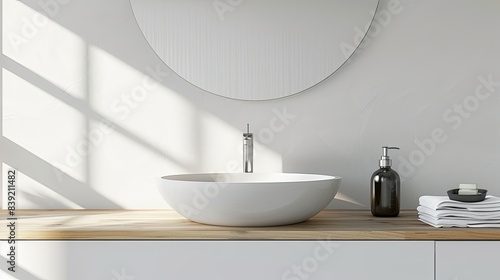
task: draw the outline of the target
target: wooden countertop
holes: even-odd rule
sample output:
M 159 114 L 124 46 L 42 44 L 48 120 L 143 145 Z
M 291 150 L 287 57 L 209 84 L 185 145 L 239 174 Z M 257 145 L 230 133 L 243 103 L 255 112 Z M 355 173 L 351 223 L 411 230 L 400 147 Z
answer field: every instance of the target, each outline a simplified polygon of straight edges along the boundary
M 192 222 L 182 217 L 173 210 L 16 210 L 16 240 L 23 240 L 500 240 L 500 228 L 435 228 L 418 221 L 416 211 L 412 210 L 402 211 L 399 217 L 393 218 L 377 218 L 372 216 L 368 210 L 325 210 L 314 217 L 302 223 L 293 225 L 273 227 L 224 227 L 205 225 Z M 13 220 L 7 220 L 8 215 L 7 211 L 0 211 L 0 216 L 3 222 L 0 228 L 0 239 L 4 240 L 8 238 L 10 229 L 6 226 Z

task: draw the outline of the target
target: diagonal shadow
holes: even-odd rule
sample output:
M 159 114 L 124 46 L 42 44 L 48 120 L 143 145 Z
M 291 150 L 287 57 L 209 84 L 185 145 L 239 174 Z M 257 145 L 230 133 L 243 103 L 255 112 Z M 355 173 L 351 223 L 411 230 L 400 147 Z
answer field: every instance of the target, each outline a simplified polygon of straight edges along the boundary
M 22 173 L 27 175 L 38 182 L 48 187 L 52 190 L 84 208 L 92 208 L 99 204 L 102 208 L 111 209 L 121 209 L 121 207 L 100 194 L 94 190 L 87 184 L 81 182 L 62 172 L 57 168 L 23 148 L 7 138 L 2 136 L 3 161 L 10 166 L 17 169 Z

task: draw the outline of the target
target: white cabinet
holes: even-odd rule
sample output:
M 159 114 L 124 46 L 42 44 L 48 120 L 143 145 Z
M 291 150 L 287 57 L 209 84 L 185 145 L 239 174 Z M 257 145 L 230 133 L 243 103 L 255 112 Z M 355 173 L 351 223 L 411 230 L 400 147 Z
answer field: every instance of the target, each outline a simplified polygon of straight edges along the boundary
M 18 265 L 25 277 L 17 273 L 18 279 L 64 279 L 81 280 L 96 279 L 115 280 L 170 279 L 183 280 L 214 279 L 263 280 L 267 279 L 280 280 L 328 279 L 371 280 L 430 280 L 434 279 L 434 241 L 236 241 L 19 241 Z
M 436 241 L 436 280 L 485 280 L 500 279 L 500 272 L 499 268 L 500 262 L 500 241 Z
M 174 279 L 178 280 L 205 279 L 245 279 L 302 280 L 306 279 L 393 280 L 483 280 L 500 279 L 498 267 L 500 263 L 500 241 L 289 241 L 17 241 L 16 272 L 12 273 L 7 270 L 5 260 L 0 270 L 0 279 L 55 280 L 71 279 L 76 280 L 100 279 L 111 280 Z M 6 242 L 2 241 L 2 257 L 6 256 Z

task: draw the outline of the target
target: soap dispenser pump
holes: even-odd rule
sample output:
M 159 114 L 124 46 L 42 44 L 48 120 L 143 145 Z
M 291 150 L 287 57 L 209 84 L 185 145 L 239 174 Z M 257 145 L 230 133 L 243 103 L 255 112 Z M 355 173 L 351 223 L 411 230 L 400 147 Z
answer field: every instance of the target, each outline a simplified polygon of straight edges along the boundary
M 400 207 L 400 178 L 398 173 L 391 168 L 392 164 L 392 161 L 388 155 L 388 149 L 400 149 L 397 147 L 390 147 L 384 146 L 382 149 L 382 155 L 379 163 L 380 169 L 374 172 L 371 178 L 371 212 L 373 216 L 388 217 L 394 217 L 399 215 Z

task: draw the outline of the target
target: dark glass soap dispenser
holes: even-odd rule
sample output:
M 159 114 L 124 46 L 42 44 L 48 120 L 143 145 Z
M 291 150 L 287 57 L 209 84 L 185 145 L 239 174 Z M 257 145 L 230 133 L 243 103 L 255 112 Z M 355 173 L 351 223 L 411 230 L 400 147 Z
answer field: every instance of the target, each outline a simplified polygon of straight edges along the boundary
M 400 178 L 398 173 L 391 168 L 392 164 L 392 161 L 388 155 L 388 149 L 400 149 L 397 147 L 390 147 L 384 146 L 382 149 L 382 155 L 380 161 L 380 169 L 374 172 L 371 178 L 371 212 L 373 216 L 388 217 L 394 217 L 399 215 L 400 207 Z

